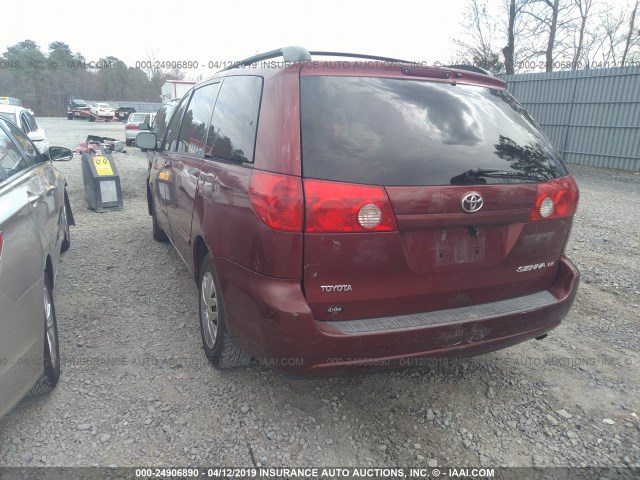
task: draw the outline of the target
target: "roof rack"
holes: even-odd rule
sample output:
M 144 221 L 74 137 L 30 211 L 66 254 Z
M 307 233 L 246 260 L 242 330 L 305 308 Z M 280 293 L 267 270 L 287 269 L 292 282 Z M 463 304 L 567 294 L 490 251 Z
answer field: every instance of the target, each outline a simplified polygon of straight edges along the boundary
M 233 64 L 220 71 L 224 71 L 236 68 L 242 66 L 247 66 L 257 62 L 282 56 L 285 63 L 286 62 L 292 62 L 310 61 L 311 59 L 310 53 L 302 47 L 296 46 L 291 46 L 289 47 L 285 47 L 249 57 Z
M 463 64 L 457 64 L 453 65 L 444 65 L 444 67 L 448 68 L 452 68 L 456 69 L 469 71 L 471 72 L 478 73 L 486 75 L 493 76 L 490 72 L 480 67 L 478 67 L 473 65 Z
M 363 54 L 350 53 L 338 52 L 316 51 L 312 51 L 308 53 L 312 55 L 344 57 L 358 58 L 389 62 L 400 63 L 405 63 L 410 64 L 410 61 L 387 57 L 376 56 Z
M 311 61 L 311 55 L 322 56 L 330 56 L 356 58 L 369 59 L 371 60 L 410 64 L 410 61 L 394 58 L 353 53 L 321 51 L 309 51 L 302 47 L 296 46 L 289 46 L 252 56 L 237 62 L 221 70 L 222 71 L 230 70 L 238 67 L 250 65 L 257 62 L 282 56 L 285 62 L 296 62 Z

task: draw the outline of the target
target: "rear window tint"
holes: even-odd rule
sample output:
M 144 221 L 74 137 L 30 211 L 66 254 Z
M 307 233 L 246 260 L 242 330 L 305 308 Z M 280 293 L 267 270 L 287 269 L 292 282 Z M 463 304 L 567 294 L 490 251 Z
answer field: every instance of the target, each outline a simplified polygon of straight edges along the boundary
M 396 186 L 498 183 L 536 181 L 561 177 L 568 173 L 535 123 L 514 98 L 505 91 L 483 87 L 424 81 L 362 77 L 307 76 L 301 78 L 301 127 L 304 177 L 347 182 Z M 481 169 L 494 174 L 469 176 L 464 173 L 472 169 Z M 506 174 L 502 176 L 495 174 L 495 169 Z
M 149 120 L 149 114 L 145 113 L 134 113 L 130 115 L 128 119 L 128 123 L 142 123 Z

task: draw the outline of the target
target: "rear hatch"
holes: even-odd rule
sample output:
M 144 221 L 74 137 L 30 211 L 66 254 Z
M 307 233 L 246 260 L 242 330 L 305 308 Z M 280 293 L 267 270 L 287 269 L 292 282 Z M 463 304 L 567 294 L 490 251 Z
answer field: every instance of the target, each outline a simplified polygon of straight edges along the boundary
M 503 88 L 478 84 L 453 83 L 386 72 L 383 76 L 353 76 L 303 69 L 301 73 L 301 127 L 305 221 L 303 286 L 308 303 L 319 320 L 340 320 L 376 317 L 431 311 L 485 303 L 532 293 L 549 288 L 557 274 L 558 262 L 569 234 L 578 194 L 576 186 L 550 145 L 528 114 Z

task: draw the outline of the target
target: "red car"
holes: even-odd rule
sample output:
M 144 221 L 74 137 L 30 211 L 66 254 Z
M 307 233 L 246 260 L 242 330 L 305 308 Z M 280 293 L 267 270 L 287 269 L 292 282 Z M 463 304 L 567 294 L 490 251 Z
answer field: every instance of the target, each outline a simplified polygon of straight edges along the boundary
M 158 148 L 155 133 L 138 134 L 137 146 L 156 151 L 148 182 L 148 199 L 155 240 L 170 239 L 192 273 L 200 291 L 200 321 L 205 353 L 218 368 L 246 364 L 251 358 L 291 374 L 337 373 L 425 364 L 426 358 L 476 355 L 544 336 L 561 322 L 573 303 L 580 275 L 564 253 L 578 201 L 578 187 L 536 124 L 499 79 L 470 68 L 431 68 L 387 58 L 308 51 L 298 47 L 290 47 L 247 59 L 194 86 L 177 107 Z

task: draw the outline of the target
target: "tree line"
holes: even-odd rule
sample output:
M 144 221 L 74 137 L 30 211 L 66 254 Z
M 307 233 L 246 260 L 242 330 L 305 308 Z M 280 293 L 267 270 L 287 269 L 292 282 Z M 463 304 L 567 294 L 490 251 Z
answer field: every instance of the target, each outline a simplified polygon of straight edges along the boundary
M 141 69 L 129 67 L 117 57 L 109 56 L 90 62 L 79 52 L 74 53 L 66 43 L 57 41 L 49 44 L 46 52 L 41 51 L 40 47 L 32 40 L 25 40 L 7 48 L 0 58 L 0 95 L 19 98 L 24 106 L 31 109 L 39 116 L 59 116 L 64 115 L 71 97 L 92 100 L 160 102 L 161 85 L 168 79 L 178 79 L 184 76 L 179 72 L 167 72 L 157 69 L 147 72 Z
M 528 72 L 640 66 L 640 0 L 628 0 L 627 5 L 611 4 L 604 0 L 502 0 L 498 7 L 494 8 L 484 0 L 469 0 L 468 16 L 462 23 L 462 37 L 456 40 L 458 47 L 456 62 L 474 64 L 497 74 L 503 73 L 510 74 Z

